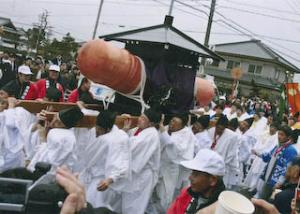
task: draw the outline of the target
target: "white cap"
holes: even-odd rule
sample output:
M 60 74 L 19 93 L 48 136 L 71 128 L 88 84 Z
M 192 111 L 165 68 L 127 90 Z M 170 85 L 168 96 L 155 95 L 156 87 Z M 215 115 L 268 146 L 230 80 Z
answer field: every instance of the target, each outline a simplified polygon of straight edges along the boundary
M 21 73 L 27 75 L 32 75 L 31 69 L 27 66 L 25 65 L 21 65 L 23 66 L 19 66 L 18 71 L 18 73 Z
M 205 172 L 212 175 L 219 176 L 224 176 L 225 174 L 225 164 L 223 158 L 216 152 L 209 149 L 203 149 L 199 151 L 194 159 L 187 161 L 182 161 L 180 164 L 186 168 L 193 170 L 204 172 Z
M 60 67 L 58 65 L 52 64 L 54 65 L 50 65 L 49 70 L 49 71 L 52 70 L 53 71 L 60 72 Z

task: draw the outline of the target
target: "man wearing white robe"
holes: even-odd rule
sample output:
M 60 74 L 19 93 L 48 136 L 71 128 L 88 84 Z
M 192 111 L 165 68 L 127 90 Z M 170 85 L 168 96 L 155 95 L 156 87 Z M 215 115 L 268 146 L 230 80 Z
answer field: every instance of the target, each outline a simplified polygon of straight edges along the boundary
M 3 154 L 2 158 L 2 167 L 0 164 L 0 171 L 5 171 L 3 170 L 19 167 L 25 166 L 25 162 L 24 143 L 28 138 L 28 126 L 34 122 L 35 117 L 23 108 L 21 107 L 15 107 L 17 102 L 15 98 L 10 97 L 8 100 L 8 109 L 1 112 L 1 122 L 0 146 Z
M 85 165 L 86 150 L 89 145 L 95 141 L 96 137 L 96 129 L 94 128 L 76 127 L 74 128 L 74 132 L 76 139 L 76 143 L 74 151 L 78 159 L 78 161 L 76 165 L 74 170 L 77 172 L 81 172 L 84 169 Z M 78 101 L 77 104 L 81 110 L 81 111 L 84 115 L 93 116 L 97 116 L 99 115 L 99 111 L 92 110 L 90 109 L 86 109 L 84 104 L 82 101 Z
M 237 111 L 236 109 L 237 118 L 239 122 L 244 120 L 250 118 L 250 115 L 246 112 L 244 107 L 240 105 L 237 105 Z
M 232 105 L 229 111 L 226 111 L 224 110 L 225 113 L 223 113 L 227 116 L 228 120 L 229 120 L 233 119 L 237 117 L 237 111 L 236 113 L 238 104 L 234 104 L 236 103 L 232 104 Z
M 96 129 L 96 135 L 93 143 L 89 144 L 85 152 L 83 152 L 84 156 L 84 169 L 80 174 L 80 178 L 86 187 L 86 193 L 87 201 L 91 203 L 94 208 L 105 207 L 114 212 L 123 213 L 122 206 L 121 195 L 123 191 L 127 191 L 126 183 L 126 179 L 129 179 L 130 172 L 129 168 L 130 160 L 129 137 L 125 132 L 114 125 L 116 116 L 112 111 L 104 110 L 97 116 Z
M 265 116 L 264 118 L 264 113 L 262 112 L 257 111 L 253 116 L 254 120 L 252 125 L 251 128 L 252 129 L 254 134 L 256 138 L 259 138 L 268 128 L 268 124 L 267 126 L 268 120 Z
M 238 179 L 239 168 L 238 159 L 238 148 L 239 140 L 238 135 L 234 132 L 226 128 L 228 123 L 226 116 L 221 116 L 218 120 L 215 127 L 208 130 L 209 135 L 212 141 L 211 149 L 215 151 L 221 155 L 224 159 L 225 165 L 225 175 L 223 179 L 225 184 L 226 188 L 230 189 L 237 185 Z
M 211 144 L 211 140 L 208 134 L 208 130 L 207 129 L 209 125 L 210 117 L 209 115 L 203 115 L 196 120 L 192 127 L 192 130 L 197 140 L 194 153 L 196 154 L 200 151 L 198 150 L 210 148 Z
M 253 118 L 249 118 L 245 120 L 240 122 L 239 129 L 241 132 L 241 138 L 239 148 L 239 156 L 240 176 L 240 181 L 241 183 L 244 179 L 248 171 L 249 166 L 251 165 L 251 161 L 250 159 L 252 150 L 257 141 L 254 134 L 252 129 L 250 128 L 253 122 Z
M 132 173 L 130 182 L 128 182 L 127 187 L 130 192 L 125 192 L 122 196 L 122 202 L 124 205 L 122 209 L 122 214 L 144 214 L 148 204 L 154 188 L 157 182 L 158 178 L 160 163 L 160 144 L 159 135 L 155 125 L 159 124 L 161 118 L 160 114 L 151 109 L 147 109 L 138 119 L 138 123 L 137 128 L 131 135 L 129 140 L 132 159 L 131 164 L 131 171 Z M 125 124 L 125 127 L 128 128 L 131 123 L 129 119 Z
M 188 115 L 180 114 L 173 116 L 169 123 L 168 130 L 161 123 L 160 127 L 161 153 L 161 157 L 160 176 L 159 181 L 155 189 L 155 192 L 158 198 L 158 201 L 155 206 L 158 211 L 164 214 L 176 196 L 175 194 L 181 190 L 185 186 L 189 184 L 188 176 L 190 172 L 179 164 L 182 161 L 189 160 L 193 159 L 194 155 L 194 148 L 197 144 L 197 140 L 190 128 L 187 127 Z
M 26 157 L 26 161 L 31 161 L 36 152 L 45 147 L 46 137 L 46 129 L 44 123 L 46 121 L 40 120 L 39 119 L 39 114 L 37 114 L 35 123 L 33 123 L 23 132 L 26 132 L 27 140 L 24 141 L 24 148 Z M 49 87 L 46 91 L 46 96 L 40 101 L 53 102 L 59 102 L 60 96 L 61 98 L 61 93 L 57 88 L 53 87 Z M 31 113 L 34 117 L 36 116 L 35 115 Z M 51 106 L 50 109 L 52 108 Z
M 246 178 L 243 185 L 250 189 L 250 191 L 257 189 L 258 189 L 259 184 L 260 180 L 260 177 L 264 170 L 266 165 L 267 165 L 262 159 L 260 156 L 264 153 L 269 153 L 277 144 L 278 146 L 278 138 L 277 133 L 278 125 L 273 123 L 270 126 L 269 136 L 263 141 L 259 140 L 255 145 L 252 151 L 253 154 L 258 154 L 258 156 L 255 156 L 255 158 L 253 162 Z
M 59 113 L 55 115 L 49 125 L 50 129 L 47 136 L 45 144 L 39 148 L 39 150 L 34 156 L 28 167 L 29 170 L 34 171 L 36 162 L 46 162 L 52 165 L 54 168 L 62 165 L 66 165 L 69 169 L 73 170 L 75 165 L 77 161 L 77 158 L 74 151 L 76 140 L 73 130 L 71 128 L 75 126 L 83 116 L 83 114 L 77 106 L 72 108 L 60 111 Z M 46 115 L 46 111 L 41 111 L 41 117 Z M 46 121 L 46 117 L 44 118 Z

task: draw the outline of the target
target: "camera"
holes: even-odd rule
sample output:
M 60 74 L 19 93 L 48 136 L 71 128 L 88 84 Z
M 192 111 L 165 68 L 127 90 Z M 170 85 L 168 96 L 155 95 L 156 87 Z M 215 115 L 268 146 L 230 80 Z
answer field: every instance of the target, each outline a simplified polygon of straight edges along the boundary
M 25 168 L 13 169 L 8 172 L 0 174 L 0 214 L 21 214 L 19 213 L 28 214 L 59 214 L 63 203 L 68 194 L 67 194 L 63 188 L 58 185 L 55 181 L 55 175 L 49 170 L 52 168 L 50 164 L 41 162 L 40 162 L 35 165 L 35 172 L 28 172 Z M 24 176 L 27 172 L 26 178 L 24 180 Z

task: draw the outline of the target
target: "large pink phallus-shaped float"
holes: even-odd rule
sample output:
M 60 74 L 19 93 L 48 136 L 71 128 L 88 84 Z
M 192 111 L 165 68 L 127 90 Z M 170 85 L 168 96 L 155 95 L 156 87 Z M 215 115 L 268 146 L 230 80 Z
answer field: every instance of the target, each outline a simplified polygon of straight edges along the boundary
M 142 83 L 145 76 L 145 67 L 143 61 L 138 57 L 129 53 L 127 50 L 118 48 L 114 46 L 110 43 L 100 39 L 92 40 L 84 44 L 79 51 L 77 60 L 81 73 L 93 82 L 105 85 L 123 94 L 134 94 L 140 90 L 143 86 Z M 214 92 L 212 84 L 208 81 L 200 78 L 196 78 L 195 85 L 196 98 L 198 103 L 202 106 L 209 104 L 214 96 Z

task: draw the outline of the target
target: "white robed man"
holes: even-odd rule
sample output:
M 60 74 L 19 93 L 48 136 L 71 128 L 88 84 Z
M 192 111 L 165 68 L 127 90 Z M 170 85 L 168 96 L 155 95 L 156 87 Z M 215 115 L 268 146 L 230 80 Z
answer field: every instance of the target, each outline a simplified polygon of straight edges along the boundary
M 267 164 L 262 160 L 261 155 L 265 153 L 269 153 L 274 147 L 278 145 L 278 141 L 277 130 L 279 126 L 278 124 L 274 123 L 273 122 L 270 126 L 269 135 L 264 141 L 258 140 L 251 152 L 254 154 L 258 154 L 258 156 L 255 156 L 255 158 L 248 173 L 243 185 L 250 189 L 250 191 L 253 191 L 257 189 L 257 190 L 262 188 L 263 184 L 262 180 L 260 180 L 260 176 L 261 176 Z
M 250 159 L 252 150 L 257 141 L 257 139 L 254 134 L 253 129 L 250 128 L 252 125 L 254 119 L 253 118 L 249 118 L 242 121 L 241 121 L 239 125 L 239 129 L 241 133 L 241 138 L 239 146 L 239 152 L 238 156 L 239 156 L 240 176 L 240 181 L 241 183 L 244 179 L 246 175 L 251 164 L 251 160 Z
M 223 179 L 225 185 L 227 189 L 230 189 L 237 185 L 238 180 L 237 178 L 239 171 L 238 157 L 238 153 L 239 135 L 234 132 L 226 128 L 228 124 L 228 120 L 226 116 L 221 116 L 218 120 L 215 127 L 209 129 L 208 132 L 211 139 L 212 140 L 211 149 L 215 151 L 220 154 L 223 158 L 225 163 L 225 175 Z
M 52 165 L 54 168 L 62 165 L 66 165 L 69 169 L 73 170 L 75 165 L 77 162 L 77 158 L 74 151 L 76 140 L 73 130 L 71 128 L 75 127 L 76 125 L 83 116 L 83 114 L 78 106 L 76 106 L 71 108 L 63 110 L 54 115 L 52 120 L 49 125 L 50 130 L 49 131 L 46 138 L 46 143 L 41 146 L 32 159 L 28 167 L 29 170 L 34 171 L 36 162 L 46 162 Z M 44 109 L 40 114 L 40 118 L 46 120 L 46 113 L 47 113 Z
M 189 178 L 190 171 L 181 166 L 180 163 L 181 161 L 185 161 L 193 159 L 194 155 L 194 148 L 197 144 L 197 140 L 195 136 L 189 127 L 187 127 L 188 118 L 188 114 L 175 114 L 170 121 L 167 129 L 161 122 L 160 127 L 161 153 L 161 157 L 160 176 L 159 181 L 155 189 L 155 193 L 153 197 L 153 201 L 155 209 L 160 213 L 165 213 L 168 207 L 169 207 L 177 193 L 179 193 L 181 189 L 189 184 Z
M 237 113 L 237 118 L 239 122 L 244 120 L 250 118 L 250 115 L 246 112 L 245 107 L 240 105 L 239 103 L 237 106 L 236 115 Z
M 26 156 L 26 161 L 28 162 L 32 159 L 35 154 L 39 149 L 41 147 L 45 146 L 44 144 L 46 141 L 46 136 L 45 134 L 46 130 L 45 125 L 45 121 L 40 120 L 38 119 L 39 115 L 38 113 L 36 121 L 26 128 L 25 133 L 27 133 L 27 140 L 25 140 L 24 144 L 24 149 Z M 46 95 L 42 100 L 42 101 L 51 102 L 59 102 L 60 96 L 61 98 L 61 93 L 58 89 L 53 87 L 49 87 L 46 91 Z M 48 110 L 51 110 L 52 107 L 48 107 Z M 32 114 L 32 116 L 34 115 L 36 114 Z
M 86 193 L 87 201 L 91 203 L 94 208 L 104 207 L 114 212 L 123 213 L 122 208 L 121 193 L 127 189 L 126 182 L 130 175 L 129 164 L 130 166 L 130 159 L 129 138 L 126 133 L 115 125 L 116 114 L 109 110 L 104 110 L 97 116 L 96 125 L 96 137 L 94 141 L 88 145 L 84 154 L 84 169 L 80 174 L 80 178 L 86 187 L 87 191 Z
M 261 109 L 257 111 L 256 111 L 254 115 L 253 116 L 254 120 L 252 125 L 251 128 L 252 130 L 253 128 L 253 132 L 256 138 L 260 138 L 264 132 L 265 133 L 267 129 L 268 131 L 268 124 L 267 126 L 268 120 L 264 115 L 264 113 Z
M 128 182 L 127 187 L 130 192 L 125 192 L 122 196 L 122 202 L 124 205 L 122 210 L 122 214 L 144 214 L 148 204 L 154 188 L 157 183 L 160 164 L 160 143 L 158 131 L 154 126 L 158 125 L 161 119 L 161 114 L 153 109 L 150 108 L 144 111 L 144 112 L 138 119 L 137 128 L 130 131 L 130 139 L 129 139 L 131 154 L 131 181 Z M 124 128 L 128 130 L 131 124 L 131 119 L 125 121 Z
M 24 143 L 28 138 L 28 134 L 27 130 L 30 125 L 35 122 L 35 116 L 30 113 L 21 107 L 16 107 L 17 101 L 14 97 L 10 97 L 6 100 L 2 97 L 1 100 L 0 125 L 0 151 L 1 149 L 0 156 L 0 171 L 5 171 L 3 170 L 19 167 L 25 167 L 25 162 Z
M 209 115 L 205 115 L 201 116 L 196 120 L 192 126 L 192 130 L 197 140 L 197 142 L 195 146 L 195 150 L 194 153 L 197 154 L 199 150 L 203 149 L 210 148 L 211 144 L 211 140 L 208 134 L 208 132 L 207 128 L 209 127 L 210 117 Z
M 225 109 L 224 112 L 226 113 L 223 113 L 227 116 L 228 120 L 229 120 L 233 119 L 237 117 L 237 108 L 239 104 L 233 103 L 230 109 L 231 110 L 226 111 Z

